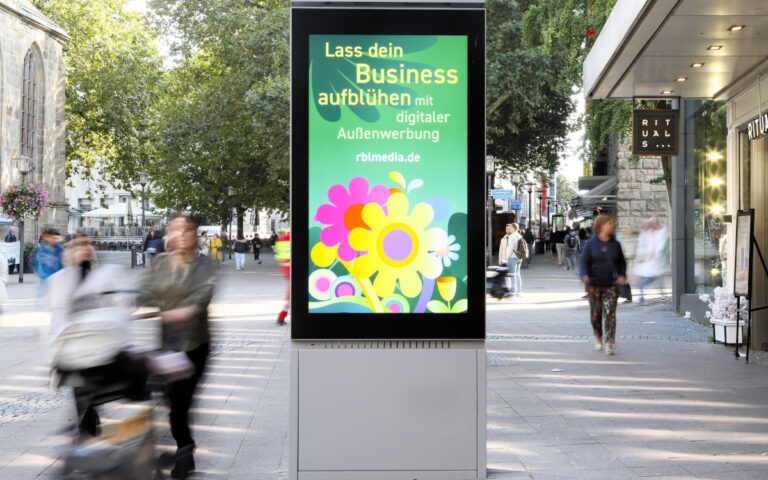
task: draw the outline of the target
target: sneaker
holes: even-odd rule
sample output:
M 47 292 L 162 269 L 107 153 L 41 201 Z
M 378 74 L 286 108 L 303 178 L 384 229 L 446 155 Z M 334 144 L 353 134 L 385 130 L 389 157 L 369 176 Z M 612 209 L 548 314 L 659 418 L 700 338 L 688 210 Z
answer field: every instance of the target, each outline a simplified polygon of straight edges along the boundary
M 515 294 L 511 292 L 506 292 L 508 293 L 505 293 L 503 297 L 506 298 L 508 298 L 514 296 Z
M 601 341 L 597 341 L 596 339 L 594 346 L 595 350 L 597 351 L 601 350 L 603 346 Z
M 605 353 L 607 355 L 614 355 L 614 349 L 612 344 L 606 344 Z

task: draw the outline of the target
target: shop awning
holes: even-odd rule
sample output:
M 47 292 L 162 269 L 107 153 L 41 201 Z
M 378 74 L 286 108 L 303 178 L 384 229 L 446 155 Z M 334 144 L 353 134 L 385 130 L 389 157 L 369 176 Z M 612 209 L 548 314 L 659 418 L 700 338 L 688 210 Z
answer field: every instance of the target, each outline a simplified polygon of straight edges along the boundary
M 578 216 L 583 217 L 591 217 L 594 207 L 598 207 L 601 211 L 604 210 L 615 212 L 616 208 L 617 181 L 616 177 L 608 176 L 600 177 L 579 177 L 579 186 L 580 190 L 585 185 L 594 185 L 593 180 L 602 180 L 597 185 L 571 202 L 571 206 Z
M 755 82 L 758 74 L 768 72 L 768 0 L 618 0 L 606 23 L 584 63 L 584 91 L 587 98 L 644 98 L 668 95 L 674 97 L 728 99 L 745 86 Z

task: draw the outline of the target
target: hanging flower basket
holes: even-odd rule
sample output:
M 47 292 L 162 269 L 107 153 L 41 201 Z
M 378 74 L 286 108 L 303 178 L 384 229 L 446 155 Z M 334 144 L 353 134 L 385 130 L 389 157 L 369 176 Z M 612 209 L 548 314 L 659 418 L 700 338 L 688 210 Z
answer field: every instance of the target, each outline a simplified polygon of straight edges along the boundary
M 0 196 L 0 209 L 6 215 L 16 220 L 23 220 L 33 218 L 37 218 L 47 207 L 49 203 L 49 192 L 41 185 L 30 183 L 19 183 L 8 187 Z

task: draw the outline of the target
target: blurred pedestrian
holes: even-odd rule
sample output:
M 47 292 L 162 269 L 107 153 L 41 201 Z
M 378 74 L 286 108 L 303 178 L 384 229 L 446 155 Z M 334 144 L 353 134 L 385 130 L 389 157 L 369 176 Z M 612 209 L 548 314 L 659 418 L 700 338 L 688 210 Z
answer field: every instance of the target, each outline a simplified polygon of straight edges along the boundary
M 196 446 L 190 428 L 189 413 L 196 387 L 204 371 L 210 348 L 210 335 L 208 317 L 208 308 L 214 292 L 214 279 L 213 270 L 209 257 L 198 255 L 197 224 L 189 217 L 182 215 L 175 217 L 167 226 L 167 252 L 156 257 L 142 283 L 142 289 L 152 294 L 157 300 L 162 313 L 162 344 L 164 348 L 185 352 L 194 367 L 194 372 L 191 377 L 173 382 L 168 386 L 171 432 L 177 444 L 174 467 L 171 472 L 172 478 L 185 478 L 195 467 L 193 455 Z
M 198 254 L 202 256 L 209 256 L 210 252 L 210 240 L 207 235 L 207 231 L 203 230 L 201 233 L 198 242 Z
M 16 242 L 18 241 L 16 235 L 16 228 L 13 226 L 11 226 L 9 231 L 6 235 L 4 241 L 7 243 L 11 243 Z
M 42 233 L 39 248 L 35 255 L 35 269 L 40 279 L 37 290 L 37 295 L 39 299 L 44 297 L 47 279 L 52 275 L 62 269 L 64 263 L 62 259 L 64 248 L 61 243 L 61 237 L 58 231 L 47 227 Z
M 275 240 L 274 246 L 275 254 L 275 259 L 278 263 L 281 274 L 284 276 L 286 283 L 285 302 L 283 308 L 278 314 L 277 325 L 286 325 L 285 320 L 289 312 L 290 304 L 290 274 L 291 242 L 290 231 L 286 229 L 281 229 L 280 234 Z
M 145 247 L 145 251 L 147 256 L 147 259 L 151 261 L 155 255 L 165 252 L 165 243 L 160 232 L 156 230 L 150 232 L 151 236 Z
M 147 251 L 149 242 L 153 239 L 155 238 L 155 232 L 156 231 L 153 230 L 149 231 L 144 241 L 143 249 L 146 254 Z
M 248 248 L 248 243 L 245 239 L 242 233 L 238 232 L 233 248 L 235 253 L 235 262 L 236 270 L 244 270 L 245 264 L 245 254 Z
M 255 235 L 252 244 L 255 262 L 256 260 L 258 264 L 262 263 L 259 258 L 260 254 L 260 251 L 263 246 L 262 242 L 258 235 Z
M 229 240 L 226 232 L 222 231 L 219 236 L 220 241 L 221 239 L 222 247 L 222 253 L 224 253 L 229 250 Z M 227 256 L 222 254 L 222 258 L 221 263 L 226 265 L 227 261 Z
M 220 237 L 214 235 L 211 239 L 210 243 L 211 251 L 211 256 L 214 261 L 217 268 L 218 268 L 223 256 L 222 251 L 223 243 Z
M 566 234 L 564 238 L 566 269 L 571 270 L 576 268 L 576 259 L 581 246 L 581 242 L 576 231 L 568 227 L 566 230 Z
M 518 228 L 516 223 L 506 224 L 506 235 L 501 239 L 499 247 L 499 264 L 508 268 L 507 286 L 510 291 L 504 296 L 508 297 L 522 295 L 522 284 L 520 271 L 522 261 L 527 255 L 527 245 L 524 239 L 518 232 Z
M 16 228 L 13 226 L 11 226 L 9 231 L 6 235 L 4 241 L 7 243 L 14 243 L 18 241 L 16 234 Z M 13 273 L 18 268 L 16 262 L 17 258 L 7 258 L 6 263 L 0 263 L 0 265 L 8 263 L 9 267 L 9 273 Z
M 580 265 L 580 275 L 587 289 L 590 308 L 590 316 L 595 339 L 595 350 L 601 350 L 605 339 L 605 355 L 613 355 L 614 351 L 616 331 L 616 307 L 619 294 L 616 286 L 626 284 L 626 261 L 620 244 L 614 237 L 615 222 L 609 215 L 598 215 L 594 221 L 593 228 L 595 233 L 585 244 L 583 248 Z M 602 327 L 604 318 L 605 328 Z
M 524 261 L 523 265 L 526 269 L 529 266 L 532 254 L 534 252 L 533 248 L 534 246 L 535 238 L 532 227 L 528 227 L 523 234 L 523 238 L 525 239 L 528 249 L 528 254 Z
M 666 229 L 661 226 L 656 218 L 650 218 L 644 222 L 642 230 L 638 237 L 635 259 L 635 274 L 640 278 L 640 295 L 637 302 L 644 303 L 644 289 L 662 275 L 664 271 L 664 266 L 662 261 L 666 240 Z
M 85 236 L 77 236 L 68 242 L 63 258 L 64 268 L 50 276 L 47 295 L 48 305 L 51 311 L 50 332 L 53 338 L 54 365 L 60 377 L 76 374 L 80 384 L 74 388 L 75 403 L 78 419 L 78 429 L 81 435 L 97 436 L 100 431 L 100 420 L 95 407 L 91 404 L 94 388 L 125 382 L 127 395 L 137 398 L 143 395 L 148 373 L 142 361 L 135 360 L 125 352 L 129 339 L 128 325 L 132 304 L 128 297 L 117 293 L 124 288 L 125 274 L 124 267 L 112 264 L 96 268 L 96 252 L 89 238 Z

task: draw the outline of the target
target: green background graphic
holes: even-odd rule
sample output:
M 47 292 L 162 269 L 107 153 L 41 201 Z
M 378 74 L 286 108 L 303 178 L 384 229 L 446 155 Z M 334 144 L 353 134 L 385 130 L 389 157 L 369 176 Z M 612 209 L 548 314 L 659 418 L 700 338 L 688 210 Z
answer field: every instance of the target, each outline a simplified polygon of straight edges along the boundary
M 443 267 L 440 277 L 456 277 L 456 294 L 452 301 L 444 302 L 436 286 L 429 300 L 443 302 L 444 308 L 431 301 L 425 312 L 461 311 L 460 301 L 466 310 L 467 242 L 467 36 L 381 35 L 310 35 L 309 96 L 309 253 L 320 240 L 321 231 L 330 226 L 317 221 L 316 214 L 321 206 L 331 203 L 328 190 L 339 184 L 349 191 L 352 178 L 361 177 L 367 180 L 369 190 L 380 184 L 407 196 L 409 214 L 419 202 L 432 205 L 436 217 L 425 229 L 440 228 L 459 245 L 458 258 Z M 317 266 L 310 256 L 310 312 L 335 313 L 375 312 L 364 292 L 358 291 L 354 298 L 322 298 L 312 292 L 311 275 L 319 270 L 330 271 L 337 277 L 350 277 L 349 262 L 336 261 L 330 266 Z M 454 83 L 356 83 L 357 63 L 367 64 L 372 70 L 391 69 L 398 75 L 403 70 L 416 69 L 427 79 L 440 78 L 440 71 L 455 69 L 458 80 Z M 365 94 L 370 88 L 384 95 L 410 95 L 412 105 L 320 105 L 321 93 L 337 95 L 343 91 L 359 93 L 361 88 Z M 360 131 L 413 133 L 427 138 L 407 139 L 339 138 L 340 129 L 352 134 Z M 384 312 L 418 312 L 418 303 L 424 303 L 424 295 L 405 296 L 398 281 L 394 294 L 401 303 L 393 308 L 384 308 Z M 448 118 L 442 123 L 418 123 L 398 122 L 398 114 L 442 114 Z M 387 47 L 402 47 L 402 56 L 386 57 L 370 57 L 370 48 L 375 45 Z M 363 55 L 358 57 L 328 56 L 337 47 L 359 47 Z M 388 155 L 402 156 L 406 161 L 361 161 L 361 155 Z M 422 278 L 424 288 L 435 280 Z M 419 162 L 406 160 L 418 154 Z M 373 283 L 377 274 L 368 279 Z

